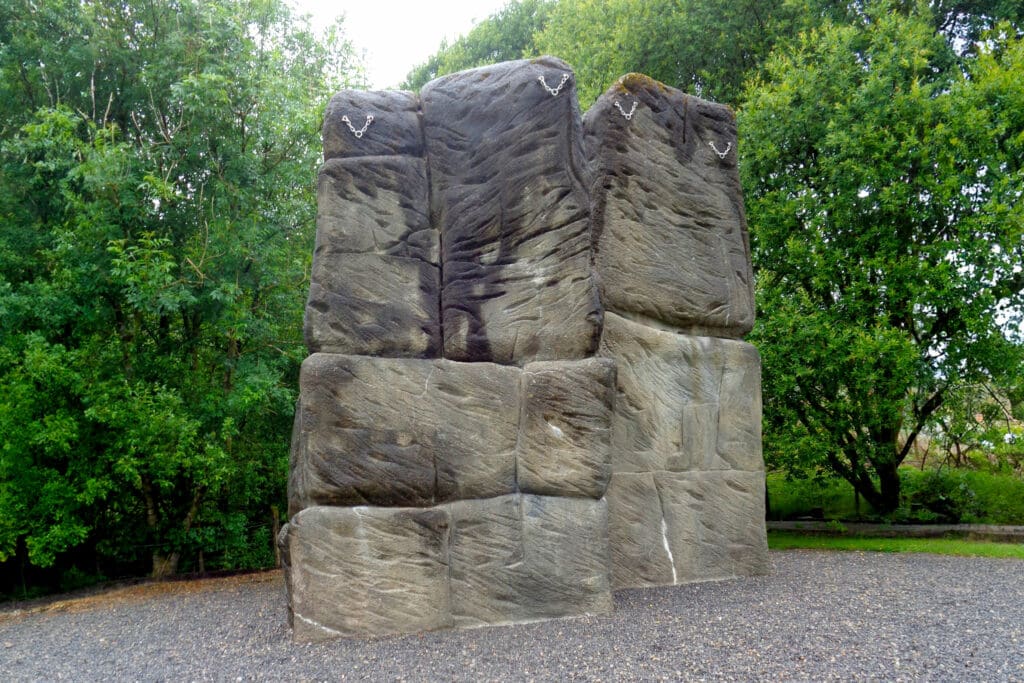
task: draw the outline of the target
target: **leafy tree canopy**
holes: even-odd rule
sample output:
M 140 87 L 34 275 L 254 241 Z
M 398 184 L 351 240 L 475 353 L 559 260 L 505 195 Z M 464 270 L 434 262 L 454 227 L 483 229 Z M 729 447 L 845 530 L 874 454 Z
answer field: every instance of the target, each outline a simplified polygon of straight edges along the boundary
M 154 573 L 173 572 L 180 556 L 230 567 L 266 565 L 271 552 L 270 507 L 283 499 L 296 367 L 302 356 L 301 311 L 313 231 L 313 185 L 320 152 L 319 129 L 324 100 L 354 72 L 350 47 L 337 30 L 319 39 L 278 0 L 180 0 L 175 2 L 66 0 L 10 0 L 0 10 L 0 330 L 0 558 L 41 567 L 82 563 L 86 570 L 151 564 Z
M 535 43 L 535 35 L 545 23 L 555 0 L 513 0 L 501 10 L 478 24 L 466 35 L 459 38 L 450 45 L 442 43 L 437 52 L 423 64 L 416 67 L 409 73 L 402 87 L 411 90 L 418 90 L 429 81 L 440 76 L 479 66 L 539 55 Z
M 1013 26 L 1001 23 L 963 62 L 935 26 L 941 23 L 925 3 L 907 11 L 897 3 L 877 2 L 860 7 L 860 19 L 850 24 L 827 23 L 805 34 L 793 49 L 772 54 L 763 78 L 750 83 L 740 115 L 744 182 L 759 289 L 759 322 L 754 335 L 763 355 L 767 454 L 772 461 L 794 467 L 824 466 L 846 478 L 880 513 L 894 509 L 900 496 L 897 469 L 913 442 L 958 385 L 1018 375 L 1021 365 L 1021 308 L 1024 303 L 1024 206 L 1019 200 L 1024 189 L 1021 155 L 1024 142 L 1024 47 Z

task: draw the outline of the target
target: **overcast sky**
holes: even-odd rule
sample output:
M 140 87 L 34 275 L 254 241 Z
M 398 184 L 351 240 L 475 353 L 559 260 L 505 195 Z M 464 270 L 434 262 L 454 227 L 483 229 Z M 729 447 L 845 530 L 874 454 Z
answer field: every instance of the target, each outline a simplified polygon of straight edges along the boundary
M 450 42 L 505 5 L 508 0 L 361 0 L 290 0 L 300 12 L 311 14 L 314 28 L 321 29 L 329 25 L 337 15 L 344 14 L 348 36 L 359 50 L 364 50 L 370 85 L 374 90 L 396 87 L 414 66 L 421 63 L 436 51 L 442 39 L 447 38 Z

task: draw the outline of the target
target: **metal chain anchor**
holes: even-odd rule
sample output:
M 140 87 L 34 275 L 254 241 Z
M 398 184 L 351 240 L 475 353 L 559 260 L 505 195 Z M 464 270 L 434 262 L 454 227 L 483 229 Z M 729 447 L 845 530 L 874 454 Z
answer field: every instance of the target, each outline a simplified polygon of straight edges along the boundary
M 727 148 L 723 151 L 718 150 L 714 142 L 709 140 L 708 144 L 717 155 L 720 159 L 724 160 L 726 156 L 730 152 L 731 148 L 731 141 L 727 143 Z
M 543 75 L 538 76 L 538 79 L 546 91 L 550 93 L 553 97 L 558 95 L 568 80 L 570 76 L 568 73 L 564 73 L 561 78 L 561 80 L 557 87 L 553 88 L 548 86 Z
M 361 138 L 367 130 L 369 126 L 374 120 L 374 116 L 371 114 L 367 114 L 365 123 L 362 128 L 357 130 L 353 125 L 347 115 L 342 115 L 341 120 L 346 123 L 349 129 L 356 138 Z
M 622 116 L 628 121 L 632 118 L 637 108 L 638 100 L 635 99 L 629 112 L 627 112 L 623 109 L 618 100 L 614 100 L 614 105 L 619 111 Z

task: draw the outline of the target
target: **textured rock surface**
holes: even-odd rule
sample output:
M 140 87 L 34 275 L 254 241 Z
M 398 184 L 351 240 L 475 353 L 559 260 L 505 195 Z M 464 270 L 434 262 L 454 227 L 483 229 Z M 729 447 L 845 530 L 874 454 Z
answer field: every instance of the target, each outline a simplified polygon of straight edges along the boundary
M 290 515 L 310 505 L 430 506 L 439 501 L 496 496 L 515 492 L 515 450 L 518 432 L 520 369 L 492 364 L 465 364 L 442 360 L 394 359 L 314 353 L 303 364 L 300 378 L 299 431 L 292 455 L 289 489 Z
M 421 92 L 426 145 L 431 167 L 432 214 L 442 234 L 443 286 L 441 301 L 445 358 L 521 364 L 525 361 L 581 358 L 593 352 L 600 329 L 601 311 L 591 270 L 591 242 L 587 181 L 583 176 L 582 129 L 570 66 L 559 60 L 548 57 L 500 64 L 446 76 L 425 85 Z M 557 96 L 552 96 L 537 80 L 542 77 L 554 89 L 567 77 Z
M 426 163 L 423 159 L 405 156 L 380 156 L 363 158 L 329 159 L 319 173 L 317 235 L 305 321 L 306 344 L 311 351 L 390 356 L 433 357 L 440 355 L 441 335 L 439 316 L 440 284 L 439 238 L 429 221 Z
M 612 421 L 612 475 L 607 494 L 613 587 L 659 585 L 761 573 L 767 570 L 767 551 L 764 524 L 764 478 L 760 436 L 760 365 L 756 349 L 741 341 L 684 335 L 655 329 L 608 312 L 599 352 L 615 359 L 617 366 L 617 394 Z
M 768 573 L 769 568 L 764 522 L 764 477 L 758 472 L 718 471 L 714 472 L 672 472 L 614 473 L 608 490 L 610 551 L 613 588 L 661 585 Z
M 601 286 L 601 298 L 606 310 L 639 315 L 699 334 L 738 337 L 749 331 L 753 323 L 753 291 L 748 238 L 736 161 L 736 132 L 734 115 L 728 107 L 700 100 L 635 73 L 625 76 L 596 101 L 584 120 L 587 148 L 595 173 L 592 189 L 596 260 Z M 630 121 L 623 116 L 615 102 L 628 114 L 636 102 Z M 722 152 L 729 151 L 720 159 L 710 144 Z
M 422 158 L 403 156 L 378 156 L 354 159 L 330 159 L 321 167 L 318 178 L 317 214 L 317 229 L 318 237 L 315 254 L 370 253 L 415 259 L 434 265 L 439 265 L 439 235 L 430 222 L 426 162 Z
M 604 495 L 610 473 L 610 425 L 615 387 L 615 364 L 608 358 L 594 358 L 580 361 L 544 361 L 525 365 L 523 377 L 523 408 L 517 461 L 518 485 L 523 492 L 554 496 L 575 496 L 599 498 Z
M 485 500 L 462 501 L 450 504 L 452 524 L 450 555 L 451 571 L 451 606 L 454 626 L 476 626 L 507 621 L 528 621 L 561 616 L 604 613 L 612 610 L 607 543 L 607 507 L 603 500 L 522 495 L 513 495 Z
M 282 544 L 286 547 L 290 606 L 294 637 L 301 641 L 314 641 L 345 635 L 375 635 L 437 629 L 449 625 L 447 542 L 449 530 L 449 515 L 444 509 L 311 507 L 292 517 Z
M 604 500 L 517 495 L 463 501 L 427 508 L 310 507 L 295 515 L 281 536 L 293 634 L 298 641 L 315 641 L 343 635 L 374 635 L 535 620 L 563 616 L 607 613 L 612 609 L 607 548 L 607 509 Z
M 669 546 L 672 552 L 678 582 L 683 582 L 768 573 L 769 568 L 764 521 L 764 477 L 762 472 L 712 471 L 708 472 L 662 473 L 654 475 L 664 512 Z
M 612 475 L 606 497 L 608 503 L 611 579 L 613 588 L 670 585 L 676 583 L 677 575 L 673 575 L 673 565 L 670 555 L 670 546 L 666 543 L 667 529 L 663 528 L 664 514 L 652 471 L 636 473 L 617 473 Z
M 761 573 L 767 569 L 760 431 L 760 367 L 756 349 L 734 338 L 749 330 L 753 315 L 749 250 L 735 165 L 735 127 L 732 112 L 637 76 L 626 77 L 588 112 L 585 141 L 570 68 L 562 61 L 546 57 L 486 67 L 437 79 L 422 89 L 422 101 L 411 93 L 342 92 L 330 101 L 324 123 L 325 163 L 319 175 L 317 238 L 304 331 L 312 354 L 302 365 L 289 477 L 289 522 L 279 537 L 296 640 L 394 633 L 604 613 L 611 609 L 610 587 L 659 585 Z M 627 121 L 616 103 L 638 107 Z
M 617 393 L 612 421 L 612 454 L 613 472 L 694 471 L 726 470 L 763 471 L 760 430 L 760 363 L 756 348 L 742 341 L 704 337 L 696 337 L 659 330 L 607 313 L 600 354 L 615 360 L 617 367 Z
M 520 368 L 487 363 L 461 363 L 447 360 L 393 359 L 315 353 L 305 360 L 300 377 L 300 396 L 293 435 L 289 488 L 290 514 L 313 505 L 427 506 L 450 500 L 494 497 L 518 491 L 546 495 L 601 498 L 604 494 L 610 472 L 609 449 L 611 411 L 614 388 L 614 364 L 608 359 L 536 362 Z
M 323 129 L 324 159 L 389 155 L 408 155 L 418 157 L 423 157 L 423 141 L 419 100 L 414 93 L 401 91 L 367 91 L 345 90 L 333 96 L 326 107 Z M 354 136 L 342 118 L 346 115 L 356 131 L 365 127 L 367 115 L 372 115 L 374 119 L 360 138 Z

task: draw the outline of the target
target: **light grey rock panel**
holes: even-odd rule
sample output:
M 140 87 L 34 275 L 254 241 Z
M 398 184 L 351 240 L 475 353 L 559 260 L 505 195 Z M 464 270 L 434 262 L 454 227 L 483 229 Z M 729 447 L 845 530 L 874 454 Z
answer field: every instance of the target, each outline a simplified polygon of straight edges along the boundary
M 609 578 L 607 535 L 607 509 L 605 501 L 525 495 L 512 495 L 493 499 L 461 501 L 449 504 L 451 519 L 450 551 L 452 620 L 455 626 L 475 626 L 609 612 L 612 608 Z
M 693 97 L 638 74 L 628 74 L 601 96 L 588 111 L 584 122 L 587 148 L 594 172 L 592 190 L 596 260 L 601 286 L 601 298 L 606 310 L 634 314 L 683 328 L 694 334 L 740 338 L 752 328 L 754 312 L 753 284 L 748 236 L 737 167 L 735 118 L 730 108 Z M 629 121 L 614 104 L 628 112 L 637 105 Z M 721 152 L 729 151 L 721 159 L 711 145 Z
M 533 360 L 572 359 L 589 356 L 596 346 L 602 316 L 591 268 L 592 255 L 587 188 L 583 161 L 581 121 L 570 67 L 559 59 L 542 57 L 474 69 L 431 81 L 421 92 L 426 145 L 431 167 L 431 212 L 442 234 L 443 287 L 441 300 L 445 358 L 520 364 Z M 554 97 L 538 81 L 542 76 L 552 88 L 557 88 L 565 75 L 567 79 Z
M 527 620 L 527 612 L 523 604 L 525 598 L 521 594 L 524 547 L 520 495 L 508 495 L 490 499 L 458 501 L 448 504 L 452 522 L 449 553 L 451 573 L 451 608 L 453 625 L 460 627 Z
M 677 582 L 681 582 L 766 574 L 770 569 L 767 551 L 764 517 L 764 474 L 760 472 L 718 471 L 714 472 L 655 473 L 655 481 L 662 504 L 668 544 L 671 549 Z
M 283 546 L 287 549 L 286 582 L 288 586 L 294 639 L 301 642 L 318 641 L 346 635 L 380 635 L 430 630 L 449 626 L 447 542 L 450 518 L 444 509 L 311 507 L 292 517 Z
M 395 359 L 315 353 L 304 361 L 300 376 L 299 433 L 292 455 L 289 495 L 290 514 L 312 505 L 428 506 L 440 501 L 498 496 L 515 491 L 515 451 L 518 427 L 520 369 L 492 364 L 466 364 L 443 360 Z
M 612 611 L 609 574 L 610 568 L 607 540 L 608 536 L 607 502 L 603 500 L 526 495 L 522 496 L 524 537 L 524 563 L 528 573 L 524 593 L 531 596 L 537 617 L 545 618 L 579 614 L 602 614 Z
M 610 427 L 615 387 L 615 362 L 606 358 L 592 358 L 579 361 L 543 361 L 526 364 L 523 374 L 523 404 L 517 462 L 518 484 L 522 492 L 543 495 L 600 498 L 604 495 L 610 473 Z
M 764 574 L 769 571 L 764 519 L 764 475 L 760 472 L 716 471 L 710 472 L 614 473 L 607 494 L 609 513 L 609 539 L 613 588 L 667 585 L 697 581 Z
M 322 166 L 318 176 L 317 211 L 317 236 L 314 258 L 342 253 L 371 253 L 417 259 L 433 265 L 439 265 L 439 233 L 430 225 L 426 161 L 421 158 L 401 156 L 382 156 L 350 159 L 330 159 Z
M 742 341 L 707 337 L 695 337 L 651 328 L 609 312 L 606 317 L 599 355 L 614 359 L 617 366 L 617 392 L 612 421 L 612 472 L 697 471 L 734 469 L 748 471 L 763 471 L 761 440 L 760 362 L 756 349 Z
M 324 159 L 388 155 L 400 155 L 423 156 L 423 141 L 419 100 L 414 93 L 401 91 L 368 91 L 344 90 L 333 96 L 326 107 L 323 127 Z M 341 118 L 346 115 L 356 130 L 362 129 L 366 123 L 366 115 L 372 115 L 374 119 L 358 139 Z
M 676 584 L 670 547 L 667 542 L 667 529 L 653 473 L 613 473 L 606 496 L 609 516 L 609 542 L 612 585 L 615 589 Z

